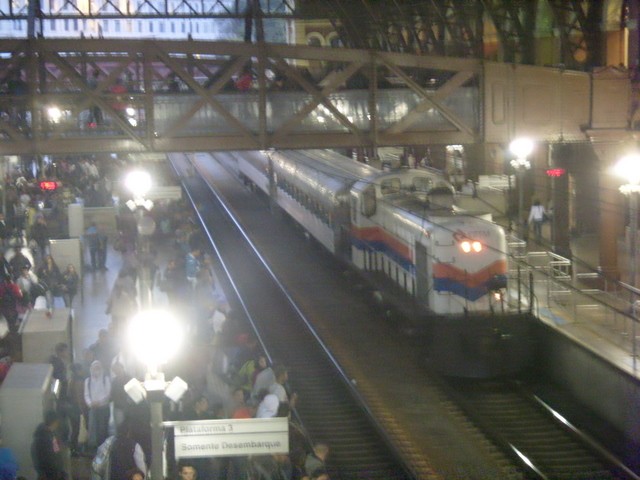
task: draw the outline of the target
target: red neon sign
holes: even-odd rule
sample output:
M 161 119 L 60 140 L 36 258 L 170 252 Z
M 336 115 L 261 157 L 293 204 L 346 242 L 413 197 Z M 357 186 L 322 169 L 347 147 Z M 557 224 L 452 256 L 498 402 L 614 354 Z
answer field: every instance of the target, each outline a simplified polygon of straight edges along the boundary
M 550 177 L 559 177 L 563 176 L 566 172 L 566 170 L 562 168 L 555 168 L 551 169 L 547 169 L 546 171 L 546 175 Z
M 58 187 L 58 182 L 54 181 L 42 181 L 38 183 L 41 189 L 41 190 L 50 191 L 56 190 Z

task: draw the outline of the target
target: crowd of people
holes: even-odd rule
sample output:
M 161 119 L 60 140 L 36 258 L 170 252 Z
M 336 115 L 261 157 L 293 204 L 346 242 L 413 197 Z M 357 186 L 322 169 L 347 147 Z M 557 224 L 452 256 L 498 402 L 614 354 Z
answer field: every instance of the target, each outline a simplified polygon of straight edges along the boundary
M 111 320 L 99 333 L 95 342 L 82 351 L 81 357 L 72 361 L 69 345 L 59 344 L 51 358 L 55 376 L 63 386 L 57 410 L 48 414 L 34 434 L 33 452 L 34 463 L 41 479 L 60 480 L 68 477 L 63 455 L 93 458 L 94 477 L 106 480 L 144 479 L 151 461 L 151 448 L 148 405 L 133 403 L 123 388 L 131 378 L 144 379 L 144 369 L 125 345 L 126 325 L 138 309 L 139 277 L 145 269 L 151 272 L 151 286 L 157 296 L 166 295 L 168 303 L 183 321 L 187 339 L 181 355 L 167 367 L 167 378 L 179 376 L 187 381 L 189 389 L 178 403 L 165 399 L 165 420 L 188 420 L 290 417 L 291 409 L 296 405 L 297 395 L 288 389 L 288 367 L 278 362 L 270 363 L 256 338 L 236 316 L 218 286 L 204 239 L 195 221 L 184 214 L 187 208 L 183 203 L 161 204 L 150 213 L 160 227 L 154 244 L 163 251 L 160 256 L 154 247 L 142 253 L 127 214 L 123 213 L 118 224 L 121 233 L 116 241 L 123 262 L 104 308 Z M 182 479 L 243 479 L 252 480 L 329 479 L 324 462 L 330 449 L 323 443 L 312 445 L 300 426 L 290 420 L 289 454 L 262 455 L 247 457 L 182 459 L 175 466 L 172 433 L 167 431 L 168 449 L 166 458 L 171 476 Z M 46 250 L 42 266 L 37 267 L 38 277 L 52 285 L 64 277 Z M 89 259 L 96 273 L 104 266 L 98 254 L 93 255 L 89 241 Z M 8 283 L 13 284 L 15 267 L 9 264 L 11 274 Z M 160 269 L 158 258 L 169 259 Z M 97 473 L 97 465 L 105 465 L 109 467 Z M 101 236 L 89 228 L 87 235 Z M 68 294 L 68 305 L 72 304 L 74 295 Z

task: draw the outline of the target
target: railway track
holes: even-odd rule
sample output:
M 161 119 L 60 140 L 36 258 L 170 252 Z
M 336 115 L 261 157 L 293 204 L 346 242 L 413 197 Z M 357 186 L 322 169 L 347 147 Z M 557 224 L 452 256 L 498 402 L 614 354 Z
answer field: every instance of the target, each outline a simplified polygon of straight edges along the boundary
M 448 397 L 488 439 L 510 458 L 513 466 L 503 469 L 510 474 L 491 478 L 594 479 L 616 479 L 639 478 L 621 464 L 610 454 L 545 406 L 533 400 L 531 396 L 510 384 L 499 382 L 444 381 L 443 389 Z M 399 463 L 394 466 L 366 442 L 362 442 L 350 429 L 355 428 L 358 432 L 371 427 L 371 414 L 361 415 L 365 409 L 359 402 L 347 403 L 333 394 L 324 384 L 325 379 L 331 384 L 335 383 L 337 364 L 327 368 L 321 357 L 330 356 L 329 364 L 336 364 L 325 347 L 314 353 L 308 349 L 309 331 L 298 330 L 295 337 L 288 337 L 300 322 L 300 310 L 295 306 L 297 320 L 290 324 L 282 323 L 264 333 L 265 343 L 276 345 L 276 351 L 291 350 L 291 355 L 284 360 L 296 373 L 295 389 L 306 399 L 300 407 L 300 413 L 309 432 L 316 438 L 330 439 L 336 455 L 334 459 L 342 474 L 331 477 L 348 479 L 371 478 L 411 478 L 412 473 L 416 478 L 434 477 L 432 472 L 409 472 Z M 348 396 L 358 395 L 349 386 L 347 377 L 342 374 L 341 387 L 350 392 Z M 306 402 L 308 398 L 318 399 L 318 405 Z M 389 458 L 397 458 L 392 448 Z M 372 439 L 367 432 L 364 440 Z M 291 298 L 287 297 L 286 302 L 292 303 Z
M 569 423 L 565 418 L 519 384 L 505 381 L 474 382 L 448 379 L 446 388 L 453 399 L 479 428 L 496 444 L 511 455 L 527 478 L 562 480 L 615 480 L 640 478 L 621 463 L 605 448 Z
M 237 307 L 246 314 L 248 321 L 252 323 L 270 357 L 284 362 L 296 374 L 292 384 L 302 400 L 298 408 L 298 414 L 304 421 L 304 426 L 312 439 L 329 441 L 332 451 L 329 466 L 332 479 L 356 480 L 361 479 L 373 479 L 400 480 L 425 477 L 409 470 L 383 433 L 337 363 L 309 327 L 309 323 L 257 251 L 248 243 L 247 237 L 215 192 L 201 178 L 194 176 L 182 181 L 188 196 L 198 213 L 204 230 L 209 238 L 228 277 L 223 289 Z M 185 159 L 172 162 L 179 175 L 191 170 Z M 238 297 L 234 303 L 232 293 Z

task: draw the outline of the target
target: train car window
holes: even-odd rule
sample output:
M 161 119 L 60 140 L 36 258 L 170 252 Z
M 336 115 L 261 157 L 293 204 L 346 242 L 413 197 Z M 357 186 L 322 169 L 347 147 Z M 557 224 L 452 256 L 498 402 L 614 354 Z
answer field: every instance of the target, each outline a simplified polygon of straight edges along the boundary
M 376 211 L 376 197 L 375 186 L 371 185 L 363 192 L 362 213 L 364 215 L 367 217 L 374 215 Z
M 352 222 L 356 223 L 355 222 L 357 217 L 357 197 L 353 196 L 352 198 L 351 196 L 351 216 Z
M 387 195 L 397 193 L 400 191 L 401 186 L 401 182 L 399 178 L 391 178 L 382 180 L 381 185 L 381 191 L 382 195 Z
M 432 177 L 415 177 L 413 180 L 413 189 L 417 192 L 428 192 L 432 188 L 434 183 Z

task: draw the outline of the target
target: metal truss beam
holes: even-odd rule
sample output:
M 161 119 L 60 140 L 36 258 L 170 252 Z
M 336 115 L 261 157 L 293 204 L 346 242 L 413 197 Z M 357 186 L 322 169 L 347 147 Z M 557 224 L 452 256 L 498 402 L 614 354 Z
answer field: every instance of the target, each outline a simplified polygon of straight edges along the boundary
M 497 31 L 502 49 L 503 61 L 516 63 L 535 64 L 534 34 L 536 6 L 537 0 L 483 0 L 484 5 Z
M 332 22 L 344 45 L 354 48 L 371 48 L 384 51 L 406 52 L 469 57 L 480 57 L 482 53 L 482 35 L 483 31 L 482 4 L 479 0 L 449 0 L 413 1 L 391 0 L 381 2 L 373 0 L 324 0 L 323 8 L 316 7 L 315 13 L 321 12 Z
M 603 17 L 604 0 L 547 0 L 552 9 L 555 21 L 559 29 L 562 48 L 562 62 L 570 68 L 585 68 L 602 65 L 602 32 L 601 24 Z
M 0 0 L 0 20 L 28 20 L 30 3 L 36 16 L 40 19 L 98 19 L 181 18 L 242 19 L 247 15 L 247 6 L 254 0 L 92 0 L 84 3 L 77 0 L 60 0 L 56 1 L 40 0 Z M 301 18 L 295 0 L 269 0 L 260 2 L 260 13 L 263 18 Z
M 479 119 L 463 116 L 453 107 L 455 95 L 480 85 L 481 63 L 476 60 L 367 50 L 337 49 L 259 43 L 176 41 L 133 41 L 102 39 L 69 40 L 31 39 L 0 42 L 0 86 L 4 84 L 6 94 L 0 96 L 0 154 L 38 154 L 131 151 L 195 151 L 199 150 L 360 146 L 365 147 L 432 142 L 470 143 L 479 140 Z M 232 82 L 250 71 L 255 88 L 246 93 L 230 87 Z M 379 99 L 385 95 L 393 116 L 381 118 Z M 286 79 L 287 87 L 274 92 L 273 77 Z M 22 74 L 25 86 L 16 90 L 16 74 Z M 332 122 L 329 130 L 320 123 L 320 115 Z M 87 81 L 98 70 L 97 86 Z M 430 129 L 432 118 L 438 118 L 438 129 Z M 306 66 L 314 67 L 317 76 L 311 78 Z M 88 118 L 97 110 L 103 121 Z M 388 96 L 398 92 L 402 96 L 397 102 Z M 179 92 L 168 85 L 176 83 L 183 85 Z M 480 105 L 474 105 L 472 111 L 481 111 Z M 480 101 L 479 92 L 470 98 Z

